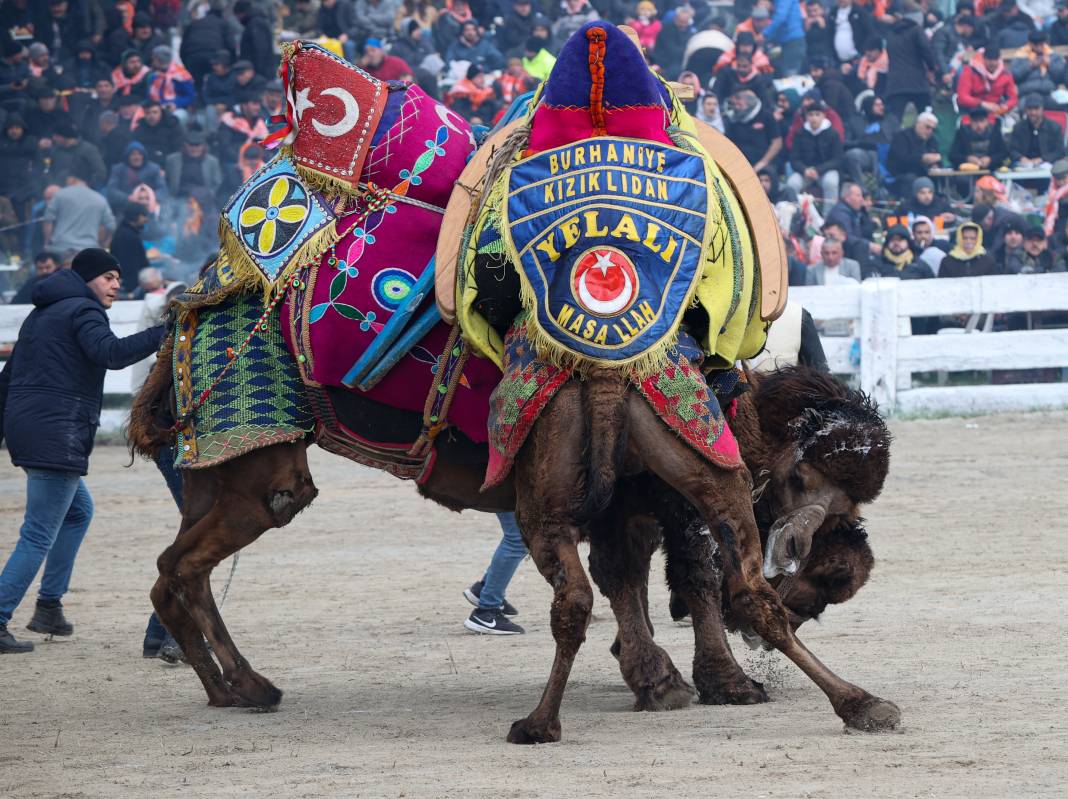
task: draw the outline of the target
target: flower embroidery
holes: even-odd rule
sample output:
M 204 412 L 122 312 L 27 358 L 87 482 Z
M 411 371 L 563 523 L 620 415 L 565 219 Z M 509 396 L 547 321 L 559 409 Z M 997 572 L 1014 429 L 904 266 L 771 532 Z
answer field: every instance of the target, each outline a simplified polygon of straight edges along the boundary
M 309 211 L 309 197 L 298 182 L 283 176 L 251 192 L 239 217 L 242 234 L 248 244 L 260 253 L 267 254 L 272 253 L 289 243 L 300 230 L 300 224 L 307 218 Z M 265 202 L 262 196 L 269 185 Z

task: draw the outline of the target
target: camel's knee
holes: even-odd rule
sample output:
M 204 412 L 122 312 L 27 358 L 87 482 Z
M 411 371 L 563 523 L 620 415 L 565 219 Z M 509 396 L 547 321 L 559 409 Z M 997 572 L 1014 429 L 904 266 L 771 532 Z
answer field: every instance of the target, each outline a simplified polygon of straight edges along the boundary
M 265 502 L 268 512 L 275 527 L 284 527 L 300 512 L 311 504 L 319 492 L 309 476 L 305 476 L 286 488 L 275 488 L 268 491 Z
M 592 590 L 588 584 L 580 587 L 570 587 L 559 593 L 552 606 L 550 617 L 552 631 L 555 639 L 562 648 L 576 650 L 585 639 L 585 632 L 592 614 L 593 602 Z
M 745 587 L 730 597 L 730 609 L 747 622 L 752 629 L 768 643 L 777 648 L 782 648 L 790 642 L 792 637 L 788 614 L 777 593 L 767 583 Z

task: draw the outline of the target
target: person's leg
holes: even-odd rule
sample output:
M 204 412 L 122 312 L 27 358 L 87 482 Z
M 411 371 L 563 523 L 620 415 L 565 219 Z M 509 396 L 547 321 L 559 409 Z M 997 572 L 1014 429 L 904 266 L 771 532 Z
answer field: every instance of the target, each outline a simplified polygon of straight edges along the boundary
M 782 47 L 779 61 L 780 71 L 784 77 L 794 76 L 800 74 L 802 65 L 806 52 L 806 46 L 805 39 L 800 38 L 785 43 Z
M 839 172 L 836 170 L 830 170 L 821 176 L 821 185 L 823 192 L 824 206 L 828 209 L 837 202 L 839 183 Z
M 786 185 L 800 195 L 804 188 L 804 176 L 802 173 L 794 172 L 786 179 Z
M 868 159 L 869 151 L 859 148 L 852 148 L 846 151 L 845 155 L 847 166 L 852 182 L 862 186 L 864 185 L 864 173 L 870 163 Z
M 56 606 L 68 590 L 76 556 L 92 519 L 94 508 L 92 499 L 84 480 L 79 478 L 76 484 L 76 489 L 52 547 L 47 557 L 38 597 L 40 603 Z
M 528 553 L 515 519 L 514 513 L 497 513 L 503 533 L 501 540 L 496 549 L 483 579 L 483 585 L 479 597 L 479 607 L 485 609 L 499 608 L 504 604 L 507 588 L 520 563 Z
M 0 575 L 0 626 L 6 625 L 24 596 L 54 543 L 81 482 L 80 475 L 49 470 L 27 469 L 27 499 L 25 515 L 18 542 Z
M 183 485 L 181 475 L 174 466 L 175 455 L 173 447 L 167 447 L 160 450 L 154 459 L 155 464 L 166 482 L 167 487 L 180 512 L 182 508 L 182 499 Z M 153 611 L 148 621 L 145 632 L 143 644 L 143 657 L 155 657 L 159 655 L 161 649 L 170 637 L 166 629 L 159 619 L 157 614 Z

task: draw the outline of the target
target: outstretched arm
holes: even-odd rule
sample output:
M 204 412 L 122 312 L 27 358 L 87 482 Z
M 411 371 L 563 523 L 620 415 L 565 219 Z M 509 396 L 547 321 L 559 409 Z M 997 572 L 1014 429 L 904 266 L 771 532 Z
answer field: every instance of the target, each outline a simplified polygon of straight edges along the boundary
M 88 308 L 78 314 L 73 321 L 76 339 L 87 357 L 94 363 L 109 369 L 121 369 L 131 365 L 154 353 L 157 349 L 164 333 L 164 327 L 159 325 L 123 338 L 114 335 L 102 310 L 97 308 Z

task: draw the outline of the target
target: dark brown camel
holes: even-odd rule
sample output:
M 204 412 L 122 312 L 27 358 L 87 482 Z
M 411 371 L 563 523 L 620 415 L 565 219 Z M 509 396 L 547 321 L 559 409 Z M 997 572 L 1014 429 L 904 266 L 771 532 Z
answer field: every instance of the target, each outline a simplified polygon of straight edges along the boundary
M 663 710 L 688 704 L 693 692 L 652 638 L 643 596 L 650 542 L 641 534 L 641 495 L 615 490 L 623 474 L 651 473 L 680 493 L 700 514 L 712 534 L 674 529 L 667 537 L 668 556 L 686 578 L 677 586 L 695 618 L 695 681 L 704 701 L 761 702 L 762 691 L 721 659 L 726 644 L 719 613 L 718 575 L 714 574 L 713 537 L 722 559 L 725 600 L 746 626 L 797 664 L 826 693 L 838 715 L 851 727 L 873 731 L 897 726 L 898 708 L 837 677 L 795 638 L 786 607 L 762 575 L 761 541 L 750 500 L 751 484 L 747 470 L 726 471 L 713 468 L 665 427 L 646 403 L 613 373 L 595 369 L 586 381 L 572 380 L 549 403 L 516 461 L 514 482 L 486 495 L 479 493 L 481 466 L 452 456 L 452 443 L 443 435 L 434 475 L 420 490 L 425 496 L 453 509 L 508 510 L 514 493 L 517 516 L 534 561 L 555 590 L 550 619 L 558 650 L 542 700 L 529 716 L 514 723 L 507 739 L 517 743 L 554 741 L 560 738 L 559 706 L 574 657 L 585 636 L 592 606 L 592 590 L 576 551 L 585 526 L 591 531 L 591 569 L 609 598 L 620 625 L 620 660 L 625 679 L 638 696 L 638 707 Z M 212 705 L 274 708 L 282 693 L 250 667 L 231 640 L 212 597 L 208 578 L 214 566 L 270 529 L 286 524 L 317 495 L 308 469 L 305 442 L 267 447 L 213 468 L 185 472 L 185 511 L 179 536 L 158 559 L 160 576 L 152 591 L 153 604 L 201 679 Z M 169 359 L 163 355 L 136 401 L 129 430 L 134 449 L 150 455 L 167 442 L 172 417 Z M 627 531 L 638 547 L 617 546 Z M 217 666 L 203 639 L 214 649 Z M 651 497 L 643 512 L 650 517 Z M 620 558 L 631 562 L 621 570 Z

